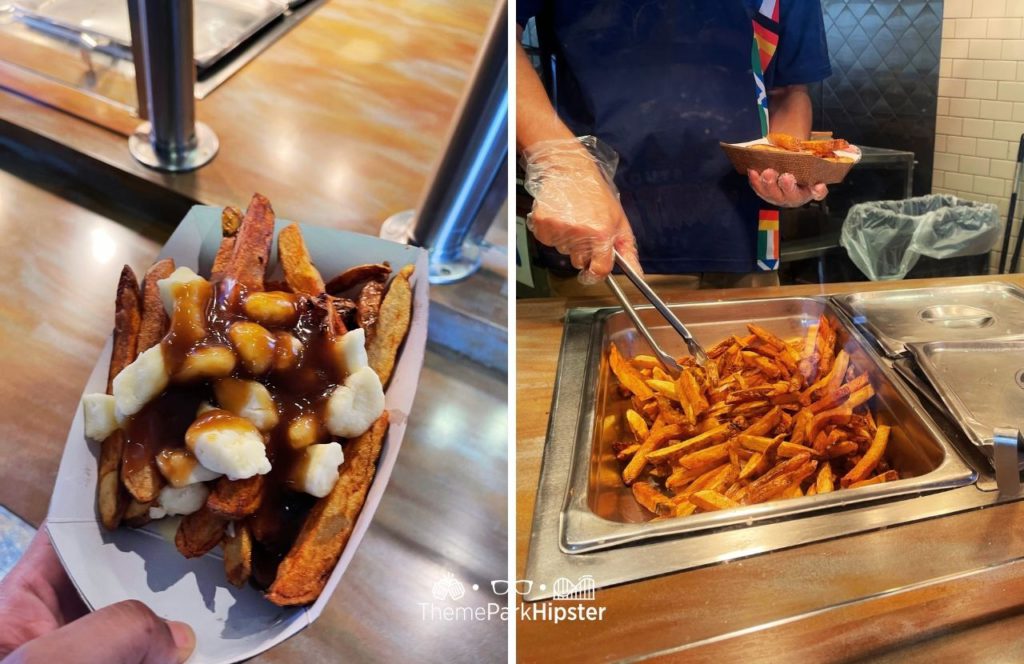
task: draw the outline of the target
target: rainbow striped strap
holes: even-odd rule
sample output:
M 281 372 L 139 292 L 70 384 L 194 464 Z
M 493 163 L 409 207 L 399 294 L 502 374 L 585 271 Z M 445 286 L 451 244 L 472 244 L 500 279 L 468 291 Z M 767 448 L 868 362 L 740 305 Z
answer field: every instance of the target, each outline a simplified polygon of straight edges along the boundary
M 762 271 L 777 271 L 779 264 L 779 211 L 774 209 L 763 209 L 759 211 L 758 228 L 757 257 L 757 268 Z
M 763 136 L 769 132 L 769 119 L 766 89 L 764 77 L 778 46 L 780 29 L 779 18 L 781 0 L 762 0 L 759 10 L 752 20 L 753 35 L 751 59 L 751 66 L 756 88 L 758 112 Z

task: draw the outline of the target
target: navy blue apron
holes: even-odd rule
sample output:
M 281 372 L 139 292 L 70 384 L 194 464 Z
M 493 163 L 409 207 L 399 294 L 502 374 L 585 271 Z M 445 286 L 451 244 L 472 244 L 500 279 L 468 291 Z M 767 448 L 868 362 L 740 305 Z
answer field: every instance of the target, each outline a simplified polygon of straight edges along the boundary
M 643 267 L 648 273 L 723 272 L 748 272 L 756 270 L 758 211 L 766 205 L 752 192 L 746 179 L 735 172 L 717 143 L 751 140 L 762 135 L 752 63 L 753 32 L 751 14 L 742 0 L 635 0 L 623 2 L 559 2 L 550 11 L 571 16 L 552 16 L 561 45 L 556 105 L 561 116 L 577 135 L 593 134 L 612 146 L 622 158 L 616 178 L 623 204 L 637 238 Z

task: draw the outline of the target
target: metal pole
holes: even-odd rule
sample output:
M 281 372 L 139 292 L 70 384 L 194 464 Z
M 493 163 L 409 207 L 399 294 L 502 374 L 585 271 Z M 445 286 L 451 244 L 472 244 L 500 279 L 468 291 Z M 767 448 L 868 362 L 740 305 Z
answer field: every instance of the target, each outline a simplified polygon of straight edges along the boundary
M 209 127 L 195 121 L 194 85 L 195 81 L 193 6 L 192 0 L 128 0 L 136 78 L 140 113 L 149 120 L 141 124 L 129 139 L 129 150 L 137 160 L 154 169 L 170 171 L 186 171 L 195 169 L 209 162 L 215 155 L 219 146 L 217 138 Z
M 397 214 L 387 220 L 381 230 L 381 236 L 430 249 L 430 282 L 447 283 L 470 276 L 480 265 L 479 244 L 490 223 L 497 215 L 507 195 L 508 68 L 507 45 L 507 1 L 501 0 L 493 12 L 484 41 L 449 135 L 446 148 L 416 209 Z

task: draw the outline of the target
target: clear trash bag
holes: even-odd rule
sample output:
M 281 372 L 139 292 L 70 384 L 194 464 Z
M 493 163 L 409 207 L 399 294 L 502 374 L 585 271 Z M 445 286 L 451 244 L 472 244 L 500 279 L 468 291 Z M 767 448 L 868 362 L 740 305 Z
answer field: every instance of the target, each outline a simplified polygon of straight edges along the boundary
M 910 272 L 922 255 L 937 259 L 975 255 L 988 252 L 997 242 L 1001 225 L 996 206 L 962 199 L 946 194 L 936 194 L 902 200 L 862 203 L 851 207 L 842 228 L 840 242 L 856 266 L 872 281 L 902 279 Z

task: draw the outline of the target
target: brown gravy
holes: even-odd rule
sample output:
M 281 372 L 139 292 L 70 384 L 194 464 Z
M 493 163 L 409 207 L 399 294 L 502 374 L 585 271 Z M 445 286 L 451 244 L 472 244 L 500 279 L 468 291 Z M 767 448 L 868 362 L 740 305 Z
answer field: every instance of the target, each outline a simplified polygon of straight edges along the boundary
M 290 547 L 316 498 L 296 491 L 290 475 L 303 452 L 289 446 L 287 437 L 288 425 L 297 417 L 312 412 L 322 423 L 326 401 L 343 377 L 337 375 L 331 356 L 332 345 L 337 336 L 331 328 L 327 308 L 334 306 L 330 299 L 295 295 L 298 320 L 292 326 L 265 326 L 275 337 L 275 343 L 287 342 L 286 332 L 298 339 L 302 346 L 298 361 L 284 371 L 276 365 L 265 375 L 255 376 L 248 373 L 241 362 L 237 362 L 231 377 L 257 381 L 266 386 L 274 401 L 279 415 L 279 424 L 265 435 L 268 457 L 273 467 L 267 477 L 261 509 L 248 520 L 254 536 L 254 580 L 264 586 L 272 580 L 277 564 Z M 219 343 L 232 349 L 227 331 L 234 322 L 251 320 L 244 312 L 245 286 L 222 280 L 214 283 L 196 282 L 175 286 L 175 307 L 168 332 L 161 342 L 165 363 L 173 376 L 196 349 Z M 131 470 L 153 462 L 157 455 L 172 455 L 185 447 L 185 432 L 194 422 L 212 425 L 228 414 L 224 411 L 210 411 L 197 419 L 197 409 L 203 401 L 216 402 L 210 381 L 182 385 L 173 384 L 126 423 L 125 466 Z M 192 467 L 180 463 L 185 474 Z

